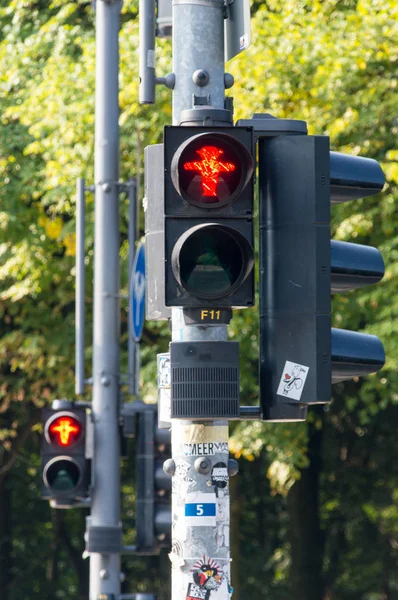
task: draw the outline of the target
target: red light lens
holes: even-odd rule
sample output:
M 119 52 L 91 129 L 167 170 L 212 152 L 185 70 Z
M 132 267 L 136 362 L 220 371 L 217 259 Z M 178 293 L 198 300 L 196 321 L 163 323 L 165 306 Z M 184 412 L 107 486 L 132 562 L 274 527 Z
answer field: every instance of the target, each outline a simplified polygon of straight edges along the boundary
M 224 154 L 224 150 L 215 146 L 203 146 L 195 151 L 200 156 L 200 160 L 189 162 L 185 162 L 183 166 L 185 170 L 194 171 L 200 174 L 202 192 L 203 196 L 212 197 L 217 197 L 217 187 L 219 176 L 223 173 L 230 173 L 236 169 L 236 165 L 232 162 L 223 161 L 220 157 Z
M 69 446 L 77 442 L 80 437 L 82 430 L 82 425 L 76 418 L 69 416 L 62 415 L 53 420 L 48 429 L 48 433 L 51 443 L 64 447 Z
M 211 134 L 198 135 L 186 141 L 180 152 L 176 153 L 174 160 L 175 175 L 174 184 L 179 193 L 190 203 L 208 208 L 218 208 L 234 200 L 247 181 L 247 176 L 249 168 L 245 148 L 230 135 L 217 133 Z

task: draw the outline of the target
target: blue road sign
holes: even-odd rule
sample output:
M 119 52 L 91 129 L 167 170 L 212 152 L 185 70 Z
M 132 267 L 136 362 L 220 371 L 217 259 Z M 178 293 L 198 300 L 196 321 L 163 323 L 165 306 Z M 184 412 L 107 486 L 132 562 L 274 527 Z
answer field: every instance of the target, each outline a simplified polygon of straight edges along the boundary
M 138 342 L 141 338 L 144 323 L 145 309 L 145 289 L 146 285 L 145 274 L 145 256 L 144 245 L 140 244 L 136 250 L 135 257 L 130 280 L 130 300 L 131 298 L 130 311 L 131 329 L 134 340 Z

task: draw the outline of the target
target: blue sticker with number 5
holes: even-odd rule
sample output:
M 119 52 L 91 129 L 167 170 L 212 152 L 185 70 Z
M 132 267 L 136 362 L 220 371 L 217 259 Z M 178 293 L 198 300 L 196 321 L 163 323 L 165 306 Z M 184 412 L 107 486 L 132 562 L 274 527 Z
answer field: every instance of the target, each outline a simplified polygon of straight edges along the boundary
M 202 516 L 205 517 L 216 517 L 216 503 L 186 503 L 185 506 L 185 516 L 188 517 Z

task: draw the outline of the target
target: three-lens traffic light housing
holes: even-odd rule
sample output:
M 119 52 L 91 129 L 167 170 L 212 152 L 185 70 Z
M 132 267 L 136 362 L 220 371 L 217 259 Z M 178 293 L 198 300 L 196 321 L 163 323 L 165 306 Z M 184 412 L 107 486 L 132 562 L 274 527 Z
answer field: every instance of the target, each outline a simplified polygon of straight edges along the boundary
M 328 136 L 287 135 L 260 140 L 259 146 L 259 197 L 260 315 L 260 397 L 263 419 L 276 421 L 305 419 L 308 405 L 331 402 L 331 384 L 358 376 L 370 374 L 382 368 L 385 358 L 382 342 L 374 335 L 331 328 L 331 294 L 363 287 L 380 281 L 384 274 L 384 261 L 377 248 L 356 244 L 330 240 L 330 209 L 332 205 L 376 194 L 383 189 L 384 176 L 380 165 L 372 159 L 330 152 Z
M 253 174 L 254 170 L 253 147 L 253 136 L 251 128 L 241 127 L 165 127 L 164 136 L 164 213 L 165 251 L 165 306 L 200 307 L 246 307 L 254 304 Z
M 87 498 L 88 492 L 90 468 L 89 461 L 86 457 L 86 442 L 87 420 L 85 409 L 72 407 L 68 409 L 42 409 L 42 423 L 43 429 L 41 453 L 42 463 L 42 497 L 50 500 L 55 507 L 63 508 L 70 507 Z

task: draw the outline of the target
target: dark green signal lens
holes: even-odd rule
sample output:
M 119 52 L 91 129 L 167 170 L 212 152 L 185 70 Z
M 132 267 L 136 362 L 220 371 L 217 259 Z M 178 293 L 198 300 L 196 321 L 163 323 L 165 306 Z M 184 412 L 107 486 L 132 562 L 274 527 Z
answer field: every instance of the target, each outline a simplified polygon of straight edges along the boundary
M 245 238 L 237 231 L 231 227 L 215 224 L 198 225 L 187 231 L 178 241 L 173 251 L 172 261 L 173 271 L 181 287 L 190 293 L 200 298 L 209 299 L 217 299 L 229 295 L 245 280 L 253 265 L 253 252 Z
M 57 459 L 50 462 L 45 473 L 45 484 L 51 489 L 55 491 L 66 491 L 74 489 L 78 485 L 80 477 L 80 470 L 78 466 L 74 461 L 66 459 Z

